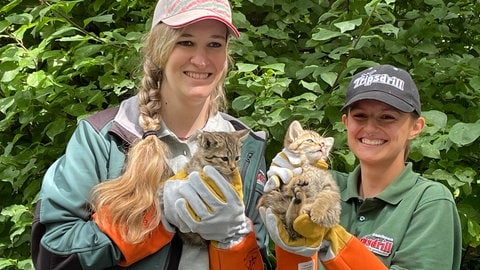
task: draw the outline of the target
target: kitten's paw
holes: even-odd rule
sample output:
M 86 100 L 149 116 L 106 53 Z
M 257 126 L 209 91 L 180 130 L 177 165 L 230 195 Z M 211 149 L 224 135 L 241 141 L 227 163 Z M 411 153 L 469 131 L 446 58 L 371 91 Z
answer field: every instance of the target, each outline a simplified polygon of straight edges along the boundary
M 320 225 L 324 227 L 332 227 L 335 225 L 339 223 L 340 219 L 340 213 L 341 212 L 336 209 L 326 209 L 326 211 L 318 211 L 321 209 L 313 208 L 312 208 L 310 212 L 310 217 L 313 222 Z
M 309 180 L 307 179 L 298 179 L 298 181 L 296 183 L 296 187 L 301 188 L 306 188 L 309 184 Z
M 293 200 L 295 204 L 299 204 L 303 202 L 306 198 L 306 196 L 303 188 L 298 186 L 295 186 L 293 189 L 293 193 L 294 195 Z

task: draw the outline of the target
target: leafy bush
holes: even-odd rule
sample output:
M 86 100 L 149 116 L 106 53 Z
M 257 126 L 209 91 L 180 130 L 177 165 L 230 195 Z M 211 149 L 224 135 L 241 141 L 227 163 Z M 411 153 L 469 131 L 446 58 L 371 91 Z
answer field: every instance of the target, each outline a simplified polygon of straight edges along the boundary
M 410 157 L 416 169 L 426 177 L 445 184 L 454 193 L 463 227 L 464 257 L 462 269 L 479 269 L 480 215 L 478 211 L 480 188 L 478 169 L 479 158 L 480 114 L 480 6 L 473 1 L 419 0 L 410 1 L 378 0 L 369 1 L 321 0 L 274 1 L 270 0 L 233 0 L 234 20 L 243 35 L 231 43 L 231 51 L 236 63 L 227 80 L 230 101 L 229 112 L 254 128 L 265 130 L 270 135 L 267 153 L 267 161 L 280 150 L 284 131 L 291 120 L 297 119 L 309 127 L 335 137 L 336 141 L 333 168 L 348 172 L 356 165 L 355 159 L 348 149 L 339 110 L 343 103 L 346 87 L 352 74 L 377 63 L 391 63 L 411 72 L 421 93 L 423 114 L 427 120 L 427 126 L 421 136 L 413 142 Z M 64 1 L 2 0 L 0 7 L 0 150 L 0 197 L 0 269 L 32 269 L 29 247 L 31 217 L 43 175 L 50 164 L 63 153 L 66 143 L 78 121 L 93 112 L 118 104 L 120 100 L 134 93 L 138 81 L 139 53 L 142 35 L 148 30 L 155 1 L 122 0 Z

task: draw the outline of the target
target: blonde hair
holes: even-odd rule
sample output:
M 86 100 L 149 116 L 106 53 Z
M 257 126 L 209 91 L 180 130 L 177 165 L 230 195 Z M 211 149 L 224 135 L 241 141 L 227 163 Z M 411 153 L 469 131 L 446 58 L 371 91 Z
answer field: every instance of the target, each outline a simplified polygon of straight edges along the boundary
M 109 220 L 113 226 L 122 230 L 122 236 L 128 243 L 139 243 L 157 227 L 161 218 L 161 203 L 157 194 L 168 176 L 169 169 L 166 161 L 169 155 L 167 146 L 156 136 L 147 136 L 132 145 L 127 155 L 126 166 L 122 175 L 118 178 L 100 183 L 93 188 L 90 198 L 92 210 L 97 213 L 97 221 Z M 143 76 L 138 94 L 140 116 L 139 117 L 139 124 L 145 132 L 159 130 L 161 125 L 160 109 L 162 105 L 160 89 L 162 82 L 163 70 L 178 39 L 182 33 L 182 29 L 174 29 L 160 23 L 151 30 L 144 39 L 143 58 Z M 225 107 L 225 96 L 223 83 L 228 71 L 229 60 L 227 59 L 219 85 L 214 90 L 210 99 L 210 114 L 214 114 Z M 109 217 L 102 215 L 102 208 L 108 208 Z M 145 219 L 146 215 L 152 219 Z

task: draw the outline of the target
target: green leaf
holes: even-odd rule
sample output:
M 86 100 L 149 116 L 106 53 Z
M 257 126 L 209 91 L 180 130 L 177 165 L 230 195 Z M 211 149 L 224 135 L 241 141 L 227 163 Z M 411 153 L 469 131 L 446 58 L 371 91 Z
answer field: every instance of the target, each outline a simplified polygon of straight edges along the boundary
M 24 14 L 16 14 L 8 16 L 5 17 L 6 20 L 13 24 L 24 25 L 29 23 L 33 20 L 33 16 L 32 15 L 27 13 L 22 13 Z
M 476 76 L 472 77 L 469 81 L 469 84 L 475 91 L 480 92 L 480 76 Z
M 45 72 L 42 70 L 39 71 L 31 73 L 27 76 L 27 85 L 28 85 L 32 87 L 38 87 L 45 81 L 46 77 Z
M 439 149 L 436 146 L 429 143 L 425 143 L 420 146 L 420 148 L 421 154 L 426 157 L 432 158 L 434 159 L 438 159 L 441 157 Z
M 476 123 L 458 123 L 454 125 L 451 129 L 449 133 L 449 139 L 456 144 L 460 146 L 468 145 L 469 144 L 475 141 L 480 135 L 480 122 L 477 121 Z
M 432 110 L 428 111 L 424 111 L 423 110 L 422 115 L 426 120 L 426 125 L 423 131 L 424 132 L 430 134 L 435 134 L 440 130 L 445 128 L 447 123 L 447 115 L 443 112 L 435 110 Z
M 92 22 L 110 23 L 112 23 L 114 22 L 112 14 L 108 14 L 106 15 L 102 15 L 88 18 L 84 20 L 84 26 L 86 26 Z
M 255 96 L 247 95 L 243 95 L 245 96 L 241 96 L 234 99 L 232 103 L 232 108 L 236 111 L 241 111 L 246 109 L 251 106 L 254 102 L 255 100 Z
M 80 58 L 89 57 L 101 51 L 104 47 L 103 45 L 93 44 L 91 45 L 89 45 L 83 46 L 77 50 L 76 51 L 76 56 Z
M 269 115 L 272 119 L 272 124 L 281 123 L 282 123 L 291 117 L 291 110 L 285 107 L 280 108 L 276 109 L 269 113 Z
M 316 94 L 307 92 L 295 97 L 290 98 L 289 100 L 295 102 L 295 103 L 301 100 L 315 101 L 317 99 L 317 95 Z M 298 107 L 298 104 L 297 105 Z
M 346 21 L 333 24 L 338 28 L 339 28 L 341 33 L 342 33 L 353 30 L 362 23 L 362 18 L 357 18 L 357 19 Z
M 397 37 L 400 30 L 400 29 L 391 24 L 382 24 L 384 25 L 380 25 L 379 28 L 380 29 L 382 33 L 388 34 L 392 34 L 396 37 Z
M 1 113 L 6 114 L 8 109 L 13 105 L 14 105 L 15 101 L 14 97 L 8 97 L 0 99 L 0 112 L 3 112 Z
M 0 269 L 10 269 L 10 267 L 15 267 L 16 265 L 16 260 L 3 258 L 0 258 Z
M 335 83 L 338 76 L 339 75 L 334 72 L 325 72 L 320 75 L 323 81 L 324 81 L 328 84 L 333 87 L 334 83 Z
M 316 82 L 307 82 L 303 80 L 300 81 L 301 85 L 306 89 L 314 92 L 321 93 L 321 90 L 319 84 Z
M 4 32 L 11 24 L 9 21 L 5 20 L 1 21 L 0 22 L 0 33 Z
M 21 69 L 20 68 L 16 68 L 18 69 L 8 70 L 3 72 L 3 76 L 2 76 L 0 81 L 6 83 L 13 81 L 20 72 Z
M 336 32 L 325 29 L 320 28 L 319 31 L 313 34 L 312 37 L 313 40 L 322 41 L 330 40 L 330 39 L 342 36 L 344 36 L 346 35 L 340 32 Z
M 270 69 L 278 71 L 282 73 L 283 73 L 285 68 L 285 64 L 283 63 L 273 63 L 275 64 L 264 65 L 266 66 L 261 66 L 261 69 Z
M 55 136 L 64 132 L 65 130 L 65 122 L 63 119 L 59 118 L 47 125 L 46 130 L 46 135 L 51 139 L 49 140 L 54 141 Z
M 475 176 L 477 175 L 476 171 L 471 168 L 460 168 L 462 169 L 457 169 L 454 174 L 458 179 L 464 183 L 470 184 L 475 180 Z
M 13 9 L 15 7 L 23 1 L 21 0 L 10 0 L 8 4 L 3 3 L 3 5 L 0 9 L 0 13 L 6 13 Z M 2 32 L 1 30 L 0 32 Z
M 424 0 L 424 3 L 431 6 L 442 6 L 444 5 L 444 1 L 440 0 Z
M 238 72 L 250 72 L 256 70 L 258 67 L 258 65 L 251 64 L 245 63 L 237 63 L 236 66 L 238 70 Z

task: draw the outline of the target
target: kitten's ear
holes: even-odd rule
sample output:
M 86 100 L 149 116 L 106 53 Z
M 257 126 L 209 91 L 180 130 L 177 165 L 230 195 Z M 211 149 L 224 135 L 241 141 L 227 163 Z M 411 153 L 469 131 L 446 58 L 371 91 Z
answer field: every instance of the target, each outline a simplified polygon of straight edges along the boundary
M 324 141 L 327 153 L 328 151 L 329 153 L 332 148 L 334 144 L 334 138 L 332 137 L 327 137 L 323 139 L 325 140 Z
M 207 149 L 211 147 L 214 142 L 214 134 L 210 132 L 206 131 L 202 131 L 198 136 L 198 142 L 199 146 L 205 149 Z
M 295 120 L 289 125 L 285 138 L 285 145 L 288 145 L 299 137 L 299 136 L 304 130 L 301 125 L 299 121 Z
M 241 129 L 243 130 L 238 130 L 234 132 L 237 138 L 241 141 L 242 141 L 248 137 L 249 131 L 248 129 Z

